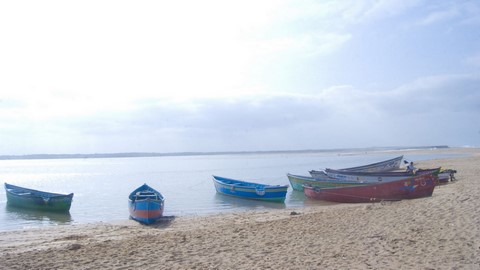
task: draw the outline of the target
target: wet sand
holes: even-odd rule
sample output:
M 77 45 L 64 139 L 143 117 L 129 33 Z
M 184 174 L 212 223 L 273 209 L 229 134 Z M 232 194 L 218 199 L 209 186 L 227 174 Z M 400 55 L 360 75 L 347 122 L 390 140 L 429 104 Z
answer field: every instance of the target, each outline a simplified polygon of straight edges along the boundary
M 432 197 L 394 202 L 367 204 L 335 204 L 313 203 L 304 208 L 224 214 L 209 216 L 166 218 L 154 226 L 143 226 L 133 221 L 111 224 L 65 225 L 40 229 L 0 232 L 0 269 L 242 269 L 480 269 L 480 149 L 441 149 L 437 151 L 452 153 L 469 153 L 469 157 L 433 160 L 418 162 L 415 166 L 423 168 L 440 166 L 457 170 L 456 181 L 436 187 Z

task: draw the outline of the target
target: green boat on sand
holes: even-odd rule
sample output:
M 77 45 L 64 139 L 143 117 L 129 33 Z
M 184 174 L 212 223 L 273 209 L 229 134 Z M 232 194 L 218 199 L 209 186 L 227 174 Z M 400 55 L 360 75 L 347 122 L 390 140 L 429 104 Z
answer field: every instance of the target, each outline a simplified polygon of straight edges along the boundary
M 353 181 L 344 181 L 332 178 L 331 180 L 317 180 L 312 177 L 289 174 L 288 172 L 287 176 L 293 189 L 299 191 L 303 191 L 303 185 L 308 185 L 310 186 L 323 188 L 330 187 L 337 187 L 350 186 L 365 185 L 369 183 L 365 183 Z

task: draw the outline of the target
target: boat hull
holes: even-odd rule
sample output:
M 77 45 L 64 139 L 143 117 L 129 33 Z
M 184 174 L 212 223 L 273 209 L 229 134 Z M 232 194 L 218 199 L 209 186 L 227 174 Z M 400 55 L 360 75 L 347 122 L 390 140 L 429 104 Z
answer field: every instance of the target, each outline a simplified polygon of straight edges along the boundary
M 390 171 L 397 170 L 400 168 L 403 158 L 403 155 L 395 158 L 370 164 L 367 165 L 354 167 L 341 169 L 342 170 L 346 171 L 367 172 L 386 172 Z
M 161 193 L 145 184 L 134 190 L 131 194 L 130 192 L 128 203 L 130 218 L 144 224 L 152 224 L 154 223 L 163 216 L 164 208 L 164 198 Z
M 402 159 L 403 161 L 403 156 L 398 156 L 398 157 L 391 159 L 383 161 L 362 166 L 353 167 L 341 169 L 339 171 L 360 172 L 374 173 L 377 172 L 387 172 L 399 169 L 401 165 Z M 334 176 L 328 175 L 323 171 L 311 170 L 309 172 L 312 177 L 318 180 L 328 180 Z
M 418 170 L 414 173 L 410 172 L 380 172 L 374 173 L 362 172 L 346 171 L 330 169 L 326 169 L 325 171 L 328 177 L 336 179 L 343 181 L 352 181 L 372 183 L 385 182 L 389 182 L 393 181 L 400 180 L 418 175 L 429 174 L 436 172 L 437 176 L 441 168 L 434 168 L 436 169 Z
M 7 200 L 7 203 L 9 206 L 22 208 L 43 211 L 60 212 L 69 212 L 74 194 L 63 194 L 53 193 L 30 189 L 12 185 L 5 183 L 5 187 Z
M 340 181 L 336 179 L 322 180 L 318 180 L 312 177 L 287 174 L 290 184 L 294 190 L 298 191 L 302 191 L 304 190 L 303 186 L 306 185 L 322 188 L 333 187 L 348 186 L 365 185 L 368 183 L 364 183 L 349 181 Z
M 213 180 L 216 191 L 220 194 L 246 199 L 258 200 L 276 202 L 284 202 L 287 193 L 288 185 L 278 185 L 274 186 L 270 185 L 265 185 L 254 183 L 231 179 L 217 176 L 213 176 Z
M 426 174 L 395 181 L 359 186 L 357 186 L 330 188 L 321 188 L 309 186 L 304 186 L 304 192 L 307 197 L 312 199 L 344 203 L 356 203 L 375 202 L 395 200 L 410 199 L 432 196 L 437 181 L 436 178 L 433 174 Z
M 131 202 L 130 201 L 129 208 L 130 217 L 135 220 L 142 223 L 149 224 L 155 223 L 158 219 L 162 217 L 164 209 L 163 204 L 155 200 L 145 200 L 147 201 Z

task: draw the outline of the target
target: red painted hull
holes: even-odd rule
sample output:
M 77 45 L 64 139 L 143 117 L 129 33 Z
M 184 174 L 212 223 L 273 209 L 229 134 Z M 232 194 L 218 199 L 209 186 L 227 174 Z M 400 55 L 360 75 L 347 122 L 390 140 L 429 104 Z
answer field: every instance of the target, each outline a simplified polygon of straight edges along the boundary
M 432 196 L 438 178 L 432 174 L 428 174 L 426 175 L 420 175 L 396 181 L 372 184 L 361 186 L 340 187 L 328 188 L 319 188 L 304 186 L 304 192 L 307 197 L 318 200 L 346 203 L 353 203 L 376 202 L 390 200 L 397 200 L 418 198 Z
M 135 218 L 136 219 L 143 219 L 147 220 L 156 219 L 160 218 L 163 214 L 163 208 L 159 208 L 153 209 L 143 210 L 130 208 L 129 211 L 131 216 Z

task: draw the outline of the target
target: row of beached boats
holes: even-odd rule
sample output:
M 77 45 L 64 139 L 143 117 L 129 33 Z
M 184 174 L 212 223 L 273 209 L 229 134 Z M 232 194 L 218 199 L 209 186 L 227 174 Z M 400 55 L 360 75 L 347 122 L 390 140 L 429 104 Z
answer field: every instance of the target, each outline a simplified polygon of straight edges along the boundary
M 446 170 L 441 172 L 441 168 L 410 171 L 399 171 L 404 156 L 400 156 L 395 158 L 363 166 L 340 169 L 326 169 L 322 171 L 310 170 L 310 176 L 304 176 L 289 174 L 287 176 L 294 191 L 304 192 L 305 196 L 312 199 L 344 203 L 354 203 L 387 201 L 418 198 L 431 196 L 437 183 L 443 181 L 454 180 L 454 170 Z M 21 187 L 5 183 L 8 205 L 45 211 L 68 212 L 72 202 L 73 194 L 60 194 L 41 191 Z M 289 185 L 270 185 L 239 180 L 213 175 L 213 181 L 216 191 L 220 194 L 246 199 L 250 199 L 274 202 L 284 202 Z M 144 184 L 128 194 L 128 205 L 130 217 L 135 220 L 145 224 L 155 223 L 163 216 L 165 199 L 161 193 L 148 185 Z
M 304 192 L 305 196 L 312 199 L 344 203 L 353 203 L 387 201 L 418 198 L 431 196 L 437 183 L 441 180 L 452 178 L 455 171 L 449 170 L 443 172 L 438 168 L 409 171 L 399 171 L 404 156 L 399 156 L 392 159 L 361 166 L 341 169 L 326 169 L 322 171 L 310 170 L 310 176 L 304 176 L 289 174 L 287 176 L 294 191 Z M 213 176 L 213 180 L 218 193 L 242 198 L 281 202 L 285 200 L 288 185 L 268 185 L 231 179 L 217 176 Z

